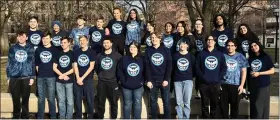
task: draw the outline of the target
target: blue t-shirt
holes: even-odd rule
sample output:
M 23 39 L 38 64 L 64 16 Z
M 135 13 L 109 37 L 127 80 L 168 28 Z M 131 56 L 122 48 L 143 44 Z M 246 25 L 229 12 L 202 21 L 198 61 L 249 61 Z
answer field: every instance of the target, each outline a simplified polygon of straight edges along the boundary
M 85 26 L 81 29 L 77 28 L 73 28 L 69 36 L 71 38 L 74 40 L 74 49 L 76 49 L 80 47 L 79 41 L 79 37 L 83 35 L 87 36 L 88 39 L 89 37 L 89 27 Z
M 240 85 L 241 81 L 241 74 L 242 68 L 244 68 L 249 67 L 247 59 L 240 53 L 237 52 L 237 53 L 232 56 L 228 55 L 229 54 L 224 54 L 226 62 L 227 68 L 226 75 L 224 77 L 224 81 L 221 83 L 225 84 L 236 85 Z
M 33 31 L 29 30 L 28 33 L 28 41 L 32 46 L 33 44 L 35 51 L 38 47 L 39 46 L 43 45 L 42 44 L 41 39 L 42 41 L 43 32 L 39 30 Z
M 56 77 L 56 75 L 54 71 L 53 70 L 53 62 L 58 52 L 58 50 L 53 46 L 52 46 L 49 48 L 47 48 L 43 46 L 39 46 L 36 50 L 35 55 L 35 65 L 39 67 L 38 70 L 38 77 Z
M 90 62 L 94 62 L 96 57 L 96 52 L 89 48 L 85 51 L 80 50 L 82 49 L 76 49 L 74 52 L 74 63 L 78 63 L 77 64 L 79 71 L 79 76 L 82 77 L 86 72 L 89 68 L 90 66 Z M 92 79 L 93 79 L 93 71 L 89 72 L 91 73 L 83 80 Z
M 269 70 L 274 67 L 273 63 L 271 59 L 271 57 L 266 54 L 262 54 L 264 55 L 260 55 L 255 57 L 251 57 L 248 59 L 250 67 L 249 69 L 249 73 L 254 72 L 261 72 Z M 250 78 L 250 82 L 256 85 L 256 87 L 263 88 L 261 87 L 265 87 L 269 85 L 270 85 L 270 75 L 261 75 L 255 78 L 250 75 L 249 78 Z

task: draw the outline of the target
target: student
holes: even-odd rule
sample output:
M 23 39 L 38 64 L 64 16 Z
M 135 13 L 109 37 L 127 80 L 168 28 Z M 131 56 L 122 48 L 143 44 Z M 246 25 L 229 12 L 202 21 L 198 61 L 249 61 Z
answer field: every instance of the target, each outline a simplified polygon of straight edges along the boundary
M 205 40 L 207 36 L 206 35 L 204 28 L 204 25 L 201 19 L 197 19 L 195 22 L 195 28 L 193 32 L 192 33 L 194 37 L 194 56 L 196 57 L 200 52 L 206 48 L 206 44 Z M 194 98 L 199 99 L 200 99 L 199 86 L 200 84 L 198 79 L 197 77 L 195 83 L 196 97 Z
M 218 118 L 219 116 L 217 112 L 219 108 L 219 101 L 221 82 L 226 72 L 226 66 L 225 59 L 222 53 L 215 48 L 215 44 L 216 44 L 215 40 L 213 36 L 208 36 L 205 41 L 207 42 L 207 48 L 206 48 L 199 53 L 196 59 L 196 74 L 200 81 L 200 88 L 199 88 L 201 96 L 201 103 L 202 117 L 210 119 L 211 118 Z M 208 105 L 210 101 L 210 115 Z
M 88 43 L 89 45 L 89 41 L 86 36 L 82 35 L 84 36 L 80 36 L 79 40 L 80 44 L 80 48 L 75 50 L 74 53 L 74 63 L 73 65 L 76 78 L 76 80 L 74 83 L 74 92 L 76 111 L 76 119 L 81 119 L 82 117 L 82 102 L 83 96 L 85 96 L 87 107 L 86 112 L 87 110 L 87 118 L 89 119 L 93 119 L 94 101 L 94 95 L 93 76 L 93 71 L 95 64 L 96 54 L 93 50 L 89 48 Z
M 89 27 L 85 26 L 86 18 L 82 15 L 78 15 L 76 19 L 77 25 L 77 27 L 72 29 L 72 30 L 69 36 L 72 40 L 73 38 L 73 45 L 74 43 L 73 50 L 79 49 L 78 48 L 80 47 L 79 42 L 79 40 L 80 36 L 85 35 L 87 38 L 88 40 L 89 34 Z
M 226 53 L 226 46 L 225 44 L 228 39 L 233 39 L 233 33 L 231 29 L 227 28 L 227 23 L 226 19 L 223 15 L 219 14 L 214 17 L 213 22 L 215 28 L 212 32 L 211 35 L 217 39 L 217 45 L 216 45 L 218 50 L 223 53 Z
M 147 47 L 151 47 L 152 45 L 151 39 L 150 35 L 155 32 L 155 23 L 152 21 L 148 21 L 146 27 L 147 25 L 146 30 L 146 31 L 142 41 L 145 41 L 146 47 L 147 49 Z
M 195 57 L 190 53 L 187 50 L 189 46 L 186 40 L 182 40 L 178 42 L 180 49 L 179 48 L 179 52 L 174 53 L 173 58 L 173 77 L 176 97 L 176 101 L 177 105 L 175 108 L 177 112 L 177 115 L 179 119 L 189 119 L 190 117 L 190 110 L 191 112 L 190 102 L 192 94 L 193 82 L 193 77 L 195 65 Z
M 144 28 L 144 24 L 143 21 L 141 21 L 139 17 L 138 12 L 136 9 L 131 9 L 129 13 L 129 18 L 128 16 L 126 23 L 127 21 L 126 30 L 127 28 L 126 34 L 126 38 L 125 43 L 127 51 L 126 49 L 127 54 L 129 51 L 128 45 L 129 46 L 131 42 L 135 41 L 139 43 L 140 44 L 141 44 L 141 40 Z M 141 46 L 140 45 L 138 49 L 140 49 Z
M 97 55 L 96 65 L 96 69 L 95 69 L 98 76 L 97 94 L 98 100 L 98 116 L 99 120 L 104 118 L 105 108 L 105 102 L 107 97 L 110 103 L 110 111 L 111 119 L 116 119 L 117 117 L 118 109 L 119 89 L 117 81 L 116 73 L 117 71 L 117 65 L 120 59 L 121 59 L 121 55 L 119 53 L 112 49 L 113 41 L 112 43 L 112 38 L 108 36 L 106 36 L 103 41 L 103 47 L 104 51 L 103 51 Z
M 138 49 L 141 44 L 135 41 L 134 41 L 130 43 L 129 48 L 129 52 L 125 57 L 124 55 L 120 61 L 119 61 L 117 73 L 120 83 L 122 87 L 123 96 L 124 108 L 123 106 L 124 119 L 130 119 L 132 104 L 133 106 L 133 113 L 134 113 L 132 117 L 134 119 L 141 119 L 142 105 L 142 98 L 144 91 L 143 84 L 144 86 L 144 70 L 145 60 L 143 56 L 141 56 L 141 54 L 140 49 Z
M 31 44 L 26 42 L 28 38 L 27 37 L 27 32 L 23 31 L 24 30 L 19 30 L 17 33 L 17 40 L 18 42 L 9 49 L 8 60 L 8 62 L 6 68 L 7 77 L 7 81 L 12 98 L 13 104 L 13 119 L 29 119 L 29 99 L 31 87 L 31 85 L 33 85 L 35 77 L 35 63 L 34 52 L 34 48 Z
M 249 53 L 249 57 L 248 61 L 250 66 L 249 72 L 250 74 L 249 78 L 250 82 L 250 93 L 251 91 L 250 100 L 250 118 L 255 119 L 269 119 L 270 101 L 270 75 L 274 75 L 274 66 L 270 57 L 267 53 L 265 53 L 262 46 L 260 42 L 256 41 L 252 41 L 250 45 Z
M 42 40 L 43 46 L 39 46 L 36 50 L 35 55 L 35 60 L 37 75 L 37 79 L 38 99 L 38 110 L 37 117 L 38 119 L 42 119 L 44 118 L 45 108 L 45 100 L 46 96 L 45 93 L 48 93 L 47 97 L 48 101 L 50 117 L 51 119 L 55 119 L 56 117 L 56 112 L 55 93 L 56 75 L 54 71 L 53 70 L 53 62 L 58 52 L 56 48 L 55 47 L 51 45 L 51 32 L 47 31 L 43 33 L 43 37 Z
M 43 45 L 42 44 L 42 41 L 41 43 L 43 32 L 39 30 L 38 29 L 38 17 L 34 16 L 33 16 L 29 18 L 29 24 L 28 22 L 29 26 L 28 36 L 28 40 L 27 42 L 34 46 L 35 51 L 38 47 L 39 46 Z
M 56 86 L 56 90 L 58 98 L 59 112 L 59 119 L 72 119 L 74 105 L 73 88 L 74 75 L 74 71 L 72 65 L 74 60 L 73 53 L 70 49 L 71 42 L 72 42 L 70 38 L 66 37 L 62 37 L 61 40 L 61 47 L 63 50 L 59 52 L 54 61 L 53 65 L 53 69 L 54 71 L 57 75 Z
M 63 29 L 62 25 L 60 21 L 54 21 L 52 24 L 53 31 L 52 32 L 52 37 L 51 35 L 52 39 L 52 44 L 60 51 L 62 51 L 61 42 L 61 38 L 68 36 L 70 36 L 67 34 L 69 33 L 64 30 Z
M 157 118 L 158 106 L 157 102 L 158 100 L 158 90 L 160 89 L 163 102 L 164 112 L 164 118 L 166 119 L 170 119 L 170 105 L 169 90 L 170 86 L 169 83 L 171 75 L 172 61 L 170 50 L 160 43 L 161 39 L 157 37 L 156 33 L 152 33 L 151 35 L 152 41 L 153 46 L 146 49 L 145 54 L 146 60 L 145 60 L 147 76 L 146 81 L 147 79 L 147 85 L 150 89 L 150 95 L 151 111 L 151 115 L 152 119 L 156 119 Z
M 192 52 L 191 51 L 194 43 L 193 44 L 193 40 L 194 42 L 192 34 L 188 31 L 187 26 L 187 24 L 183 21 L 179 21 L 176 26 L 177 33 L 175 35 L 175 39 L 176 51 L 179 51 L 179 44 L 178 44 L 180 40 L 185 39 L 187 43 L 189 46 L 188 51 Z
M 171 22 L 167 22 L 164 27 L 165 27 L 165 33 L 163 33 L 162 38 L 163 43 L 165 46 L 166 47 L 170 49 L 171 54 L 173 54 L 175 51 L 174 36 L 176 35 L 172 32 L 174 31 L 174 26 Z
M 223 81 L 222 80 L 221 88 L 222 86 L 221 98 L 222 118 L 227 119 L 231 118 L 232 119 L 237 119 L 239 111 L 239 104 L 241 96 L 241 94 L 243 91 L 243 87 L 245 83 L 247 71 L 248 63 L 245 57 L 240 53 L 236 52 L 237 46 L 238 48 L 236 40 L 231 40 L 231 39 L 226 42 L 227 50 L 227 54 L 224 54 L 226 62 L 227 68 L 226 74 Z M 230 105 L 230 118 L 229 115 L 229 103 Z
M 105 29 L 103 28 L 104 22 L 104 18 L 103 16 L 99 16 L 97 19 L 96 24 L 96 26 L 91 27 L 89 30 L 90 39 L 88 40 L 90 40 L 91 48 L 92 50 L 96 51 L 96 54 L 99 54 L 102 50 L 102 42 L 105 35 Z
M 114 42 L 113 47 L 122 55 L 124 55 L 124 50 L 126 35 L 125 36 L 126 32 L 126 24 L 121 18 L 121 12 L 122 12 L 120 8 L 114 8 L 113 11 L 114 15 L 114 19 L 113 19 L 109 21 L 107 27 L 105 28 L 109 29 L 110 33 L 110 35 L 112 38 L 113 44 Z

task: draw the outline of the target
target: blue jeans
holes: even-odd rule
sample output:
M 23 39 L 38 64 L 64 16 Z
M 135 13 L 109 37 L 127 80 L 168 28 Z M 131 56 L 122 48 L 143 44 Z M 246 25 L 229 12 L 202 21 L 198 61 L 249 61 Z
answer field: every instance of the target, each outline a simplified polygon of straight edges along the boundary
M 45 101 L 46 96 L 45 94 L 47 90 L 48 95 L 48 99 L 47 97 L 49 108 L 50 118 L 55 120 L 56 116 L 55 92 L 56 78 L 54 77 L 38 77 L 37 80 L 38 98 L 38 112 L 37 117 L 38 119 L 42 119 L 44 118 L 45 106 Z
M 190 107 L 190 102 L 192 94 L 193 82 L 192 80 L 186 80 L 182 81 L 174 82 L 175 91 L 176 97 L 177 106 L 175 108 L 177 112 L 178 118 L 181 119 L 189 119 L 190 115 L 191 108 Z
M 134 108 L 134 112 L 133 119 L 141 119 L 142 105 L 142 98 L 144 90 L 144 88 L 143 87 L 136 89 L 132 90 L 124 88 L 122 88 L 123 96 L 124 108 L 123 113 L 124 111 L 124 119 L 130 119 L 132 105 L 133 103 Z
M 158 92 L 159 88 L 161 92 L 161 97 L 163 101 L 164 109 L 164 117 L 165 119 L 169 119 L 171 118 L 170 111 L 170 102 L 169 91 L 170 87 L 169 82 L 168 86 L 164 87 L 163 87 L 161 82 L 159 83 L 153 82 L 152 85 L 153 83 L 153 87 L 154 88 L 150 89 L 150 99 L 151 109 L 151 113 L 152 119 L 156 119 L 157 118 L 158 106 L 158 102 L 157 104 L 158 98 Z
M 58 98 L 59 106 L 59 118 L 62 119 L 72 119 L 73 112 L 74 106 L 73 88 L 73 83 L 64 83 L 56 82 L 56 89 Z

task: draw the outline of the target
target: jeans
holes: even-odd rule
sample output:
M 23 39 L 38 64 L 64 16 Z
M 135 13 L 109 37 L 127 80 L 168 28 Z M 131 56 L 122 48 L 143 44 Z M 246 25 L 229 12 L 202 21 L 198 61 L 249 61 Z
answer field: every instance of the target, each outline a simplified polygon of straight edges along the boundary
M 48 96 L 47 100 L 48 100 L 49 109 L 50 117 L 51 119 L 55 119 L 56 117 L 55 95 L 55 91 L 56 79 L 55 77 L 38 77 L 37 80 L 38 98 L 38 112 L 37 117 L 38 119 L 42 119 L 44 118 L 45 106 L 45 100 L 46 96 L 45 94 L 46 90 L 44 89 L 47 89 Z
M 190 115 L 190 110 L 191 110 L 190 106 L 190 102 L 192 94 L 193 82 L 192 80 L 184 80 L 186 81 L 182 81 L 174 82 L 174 83 L 176 98 L 177 106 L 175 108 L 177 112 L 178 118 L 181 119 L 189 119 Z
M 58 98 L 59 106 L 59 118 L 62 119 L 72 119 L 74 105 L 73 88 L 73 83 L 64 83 L 56 82 L 56 89 Z
M 170 114 L 170 100 L 169 93 L 170 85 L 169 85 L 165 87 L 163 87 L 161 82 L 159 83 L 155 82 L 151 83 L 153 84 L 153 88 L 151 89 L 150 90 L 150 97 L 151 109 L 151 113 L 152 119 L 156 119 L 157 118 L 158 106 L 158 102 L 157 104 L 158 98 L 158 92 L 159 88 L 161 92 L 161 97 L 163 101 L 164 109 L 164 118 L 166 119 L 170 119 L 171 115 Z
M 133 103 L 134 108 L 134 112 L 133 119 L 141 119 L 142 105 L 142 98 L 144 90 L 144 88 L 143 87 L 136 89 L 132 90 L 124 88 L 122 88 L 123 95 L 124 109 L 123 111 L 124 115 L 124 119 L 130 119 L 132 105 Z

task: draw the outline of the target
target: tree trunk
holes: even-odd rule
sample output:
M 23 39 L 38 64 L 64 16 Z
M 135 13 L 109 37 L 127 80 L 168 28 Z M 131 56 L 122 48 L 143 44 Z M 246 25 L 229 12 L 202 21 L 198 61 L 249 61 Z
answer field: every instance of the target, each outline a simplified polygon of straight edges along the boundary
M 194 0 L 186 0 L 185 4 L 188 10 L 189 17 L 191 22 L 191 28 L 194 29 L 195 19 L 196 21 L 196 15 L 194 14 L 194 10 L 192 5 L 193 1 Z

